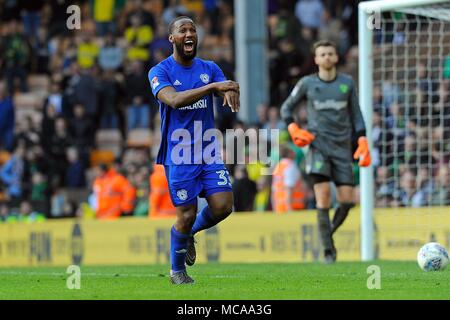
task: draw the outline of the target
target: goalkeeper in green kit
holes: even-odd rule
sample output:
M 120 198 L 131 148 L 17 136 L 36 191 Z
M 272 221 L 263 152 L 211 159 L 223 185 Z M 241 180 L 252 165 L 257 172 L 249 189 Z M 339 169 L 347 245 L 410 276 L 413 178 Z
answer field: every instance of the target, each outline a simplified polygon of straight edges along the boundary
M 352 165 L 353 159 L 359 159 L 359 166 L 365 167 L 371 164 L 368 142 L 366 137 L 364 121 L 359 106 L 354 83 L 350 76 L 336 72 L 336 66 L 338 59 L 336 45 L 328 41 L 319 41 L 314 46 L 314 59 L 319 68 L 319 73 L 301 78 L 281 108 L 281 116 L 286 123 L 293 142 L 299 147 L 310 146 L 306 158 L 306 171 L 313 186 L 318 214 L 319 235 L 324 252 L 325 263 L 332 263 L 336 260 L 337 254 L 332 237 L 334 233 L 347 217 L 350 209 L 354 206 L 353 199 L 354 176 Z M 307 99 L 307 128 L 302 128 L 294 122 L 293 111 L 301 99 Z M 329 212 L 331 204 L 331 189 L 330 182 L 334 182 L 337 188 L 337 200 L 339 205 L 335 211 L 332 221 L 330 221 Z M 358 143 L 357 149 L 353 153 L 352 142 L 354 138 Z

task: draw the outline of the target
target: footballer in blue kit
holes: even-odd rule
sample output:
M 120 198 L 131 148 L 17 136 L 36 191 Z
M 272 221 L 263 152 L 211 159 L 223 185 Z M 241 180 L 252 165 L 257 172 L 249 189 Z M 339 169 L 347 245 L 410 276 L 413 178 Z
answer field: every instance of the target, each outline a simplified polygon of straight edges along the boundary
M 237 82 L 227 80 L 218 66 L 213 62 L 196 58 L 198 40 L 195 23 L 188 17 L 183 16 L 173 20 L 169 27 L 169 40 L 173 45 L 173 54 L 152 68 L 149 73 L 149 82 L 153 94 L 159 103 L 161 119 L 161 143 L 156 162 L 164 165 L 172 201 L 178 211 L 176 221 L 171 230 L 171 264 L 170 279 L 173 284 L 189 284 L 195 281 L 186 273 L 186 265 L 192 266 L 195 262 L 196 256 L 194 235 L 199 231 L 213 227 L 232 213 L 233 203 L 231 182 L 220 153 L 220 144 L 214 135 L 215 129 L 213 102 L 213 94 L 224 98 L 223 106 L 227 105 L 236 113 L 239 109 L 239 86 Z M 208 205 L 197 214 L 197 200 L 198 196 L 206 198 Z

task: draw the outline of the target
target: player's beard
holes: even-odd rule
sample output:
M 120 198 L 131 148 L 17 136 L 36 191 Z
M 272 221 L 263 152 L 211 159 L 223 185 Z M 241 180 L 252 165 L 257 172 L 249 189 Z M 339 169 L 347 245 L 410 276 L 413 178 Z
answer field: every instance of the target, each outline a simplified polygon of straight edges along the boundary
M 192 53 L 188 54 L 185 53 L 184 48 L 184 43 L 179 43 L 175 44 L 178 55 L 184 60 L 186 61 L 190 61 L 194 59 L 196 57 L 197 51 L 197 45 L 194 45 Z
M 322 67 L 324 69 L 327 71 L 330 71 L 336 67 L 337 63 L 338 62 L 327 62 L 323 64 Z

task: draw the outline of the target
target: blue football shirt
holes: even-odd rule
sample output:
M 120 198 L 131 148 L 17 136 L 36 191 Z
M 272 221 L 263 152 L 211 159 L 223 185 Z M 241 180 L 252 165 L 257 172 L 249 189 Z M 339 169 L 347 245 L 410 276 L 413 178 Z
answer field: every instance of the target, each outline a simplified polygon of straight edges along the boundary
M 213 143 L 217 143 L 216 139 L 208 134 L 204 136 L 207 130 L 215 128 L 213 103 L 213 94 L 207 95 L 190 105 L 175 109 L 161 102 L 157 98 L 158 92 L 165 87 L 172 86 L 178 92 L 199 88 L 210 83 L 225 81 L 226 79 L 221 69 L 213 62 L 194 58 L 192 65 L 188 67 L 178 64 L 172 55 L 149 70 L 149 80 L 153 94 L 158 101 L 161 118 L 161 143 L 156 162 L 163 165 L 186 164 L 203 164 L 213 158 L 217 160 L 220 155 L 214 151 Z M 183 133 L 176 129 L 184 129 Z

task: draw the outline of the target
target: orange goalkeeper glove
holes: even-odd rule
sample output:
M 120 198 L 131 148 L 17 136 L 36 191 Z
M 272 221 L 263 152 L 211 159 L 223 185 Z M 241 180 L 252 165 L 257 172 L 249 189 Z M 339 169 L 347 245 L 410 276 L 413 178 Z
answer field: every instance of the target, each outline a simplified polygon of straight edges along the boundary
M 306 130 L 299 128 L 299 126 L 295 123 L 291 123 L 288 127 L 288 131 L 295 145 L 299 147 L 303 147 L 311 143 L 315 138 L 313 134 Z
M 364 167 L 368 167 L 371 163 L 371 157 L 370 155 L 368 141 L 366 137 L 363 136 L 358 139 L 358 147 L 356 151 L 353 156 L 355 160 L 359 158 L 359 166 Z

